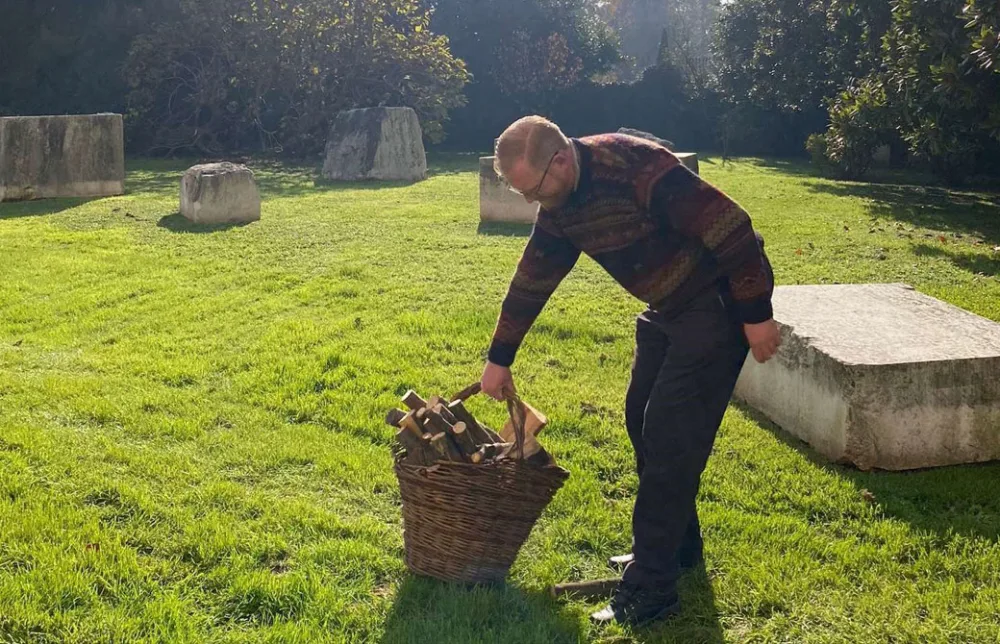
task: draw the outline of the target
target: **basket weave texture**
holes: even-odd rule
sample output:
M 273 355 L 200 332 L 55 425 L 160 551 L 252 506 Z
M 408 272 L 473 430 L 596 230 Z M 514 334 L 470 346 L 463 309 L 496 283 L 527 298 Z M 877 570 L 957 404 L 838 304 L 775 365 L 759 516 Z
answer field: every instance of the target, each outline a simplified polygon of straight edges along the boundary
M 403 510 L 405 563 L 412 572 L 446 581 L 469 583 L 500 583 L 505 579 L 519 552 L 541 514 L 569 476 L 566 470 L 553 464 L 541 466 L 527 463 L 519 458 L 523 441 L 523 415 L 517 413 L 519 400 L 511 394 L 507 401 L 517 440 L 511 457 L 494 462 L 474 464 L 441 461 L 429 467 L 418 467 L 396 460 L 394 467 L 400 488 Z

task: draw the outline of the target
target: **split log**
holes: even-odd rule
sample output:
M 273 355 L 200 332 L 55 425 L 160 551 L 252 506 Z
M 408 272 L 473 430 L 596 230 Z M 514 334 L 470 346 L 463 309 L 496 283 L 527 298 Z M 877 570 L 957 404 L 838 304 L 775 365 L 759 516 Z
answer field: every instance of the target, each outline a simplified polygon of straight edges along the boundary
M 487 462 L 498 458 L 508 446 L 501 444 L 490 443 L 485 445 L 480 446 L 478 450 L 471 457 L 472 462 L 478 464 L 478 463 Z
M 414 413 L 412 411 L 404 415 L 399 424 L 400 427 L 405 429 L 412 433 L 416 437 L 421 437 L 424 433 L 417 421 L 416 421 Z
M 452 402 L 457 401 L 462 402 L 474 395 L 478 394 L 481 390 L 481 382 L 476 382 L 451 397 Z
M 446 405 L 440 403 L 431 407 L 432 409 L 443 417 L 450 425 L 454 426 L 459 420 Z
M 427 465 L 429 462 L 429 454 L 425 454 L 425 446 L 423 440 L 415 435 L 407 429 L 403 428 L 397 432 L 395 437 L 397 441 L 406 451 L 406 461 L 414 465 Z
M 479 445 L 491 444 L 497 442 L 501 442 L 494 439 L 465 407 L 461 400 L 456 400 L 448 405 L 449 412 L 459 421 L 465 423 L 474 441 Z
M 424 414 L 425 420 L 425 427 L 431 430 L 433 434 L 442 433 L 450 434 L 453 432 L 453 428 L 440 414 L 433 410 L 429 410 Z
M 526 403 L 518 402 L 521 411 L 524 415 L 524 426 L 525 434 L 524 438 L 523 457 L 527 460 L 539 453 L 542 449 L 536 437 L 547 424 L 547 418 L 542 414 Z M 515 442 L 515 434 L 513 420 L 508 420 L 500 432 L 504 442 Z M 542 462 L 547 462 L 549 457 L 545 456 Z
M 505 441 L 501 435 L 484 424 L 479 424 L 485 433 L 490 439 L 493 443 L 498 444 L 503 444 Z
M 385 421 L 389 426 L 399 427 L 402 420 L 406 415 L 406 412 L 399 409 L 394 408 L 390 409 L 386 416 Z
M 479 447 L 472 438 L 464 422 L 458 421 L 452 428 L 452 435 L 455 441 L 466 457 L 470 457 L 478 452 Z
M 420 397 L 414 390 L 408 390 L 401 400 L 407 407 L 413 411 L 416 411 L 427 406 L 427 402 Z
M 439 455 L 443 460 L 458 462 L 465 462 L 466 460 L 447 434 L 445 433 L 440 433 L 433 436 L 430 441 L 435 453 Z

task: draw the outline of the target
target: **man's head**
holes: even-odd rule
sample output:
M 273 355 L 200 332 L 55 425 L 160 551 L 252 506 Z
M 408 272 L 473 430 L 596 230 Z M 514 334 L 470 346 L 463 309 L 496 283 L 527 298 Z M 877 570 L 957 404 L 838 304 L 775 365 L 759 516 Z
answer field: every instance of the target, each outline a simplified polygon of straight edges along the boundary
M 528 116 L 520 119 L 509 126 L 500 136 L 496 145 L 494 168 L 498 175 L 504 178 L 513 190 L 521 194 L 529 203 L 537 201 L 544 207 L 551 208 L 562 204 L 573 190 L 576 180 L 576 162 L 571 142 L 554 123 L 540 116 Z

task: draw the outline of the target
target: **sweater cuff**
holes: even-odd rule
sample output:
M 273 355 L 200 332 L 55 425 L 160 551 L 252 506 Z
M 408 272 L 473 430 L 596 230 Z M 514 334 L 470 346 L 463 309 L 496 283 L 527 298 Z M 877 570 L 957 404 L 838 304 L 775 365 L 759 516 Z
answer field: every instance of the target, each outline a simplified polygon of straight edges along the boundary
M 498 342 L 491 343 L 488 353 L 488 361 L 494 364 L 505 367 L 509 367 L 513 364 L 518 348 L 516 346 Z
M 766 297 L 746 302 L 736 302 L 737 311 L 741 320 L 744 324 L 757 324 L 765 322 L 769 320 L 773 317 L 773 310 L 770 298 Z

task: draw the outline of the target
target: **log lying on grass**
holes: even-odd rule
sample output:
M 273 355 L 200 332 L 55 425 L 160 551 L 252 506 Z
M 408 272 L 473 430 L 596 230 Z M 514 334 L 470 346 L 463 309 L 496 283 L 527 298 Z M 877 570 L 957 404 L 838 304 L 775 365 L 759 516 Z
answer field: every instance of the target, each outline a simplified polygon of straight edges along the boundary
M 410 410 L 392 409 L 386 415 L 386 423 L 399 429 L 395 437 L 404 463 L 419 466 L 427 466 L 440 461 L 483 464 L 505 459 L 522 457 L 528 462 L 540 465 L 550 464 L 553 460 L 539 445 L 536 436 L 547 423 L 545 416 L 526 404 L 520 403 L 517 413 L 523 414 L 525 431 L 523 455 L 514 453 L 515 434 L 513 422 L 509 420 L 500 433 L 496 432 L 477 420 L 465 407 L 461 395 L 450 402 L 436 395 L 425 399 L 411 389 L 400 400 Z

